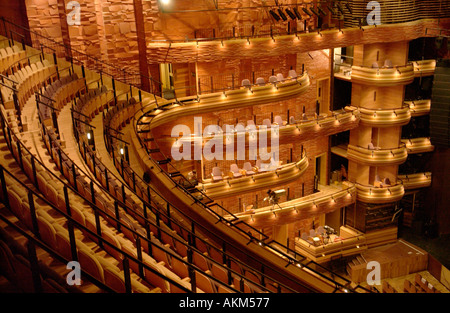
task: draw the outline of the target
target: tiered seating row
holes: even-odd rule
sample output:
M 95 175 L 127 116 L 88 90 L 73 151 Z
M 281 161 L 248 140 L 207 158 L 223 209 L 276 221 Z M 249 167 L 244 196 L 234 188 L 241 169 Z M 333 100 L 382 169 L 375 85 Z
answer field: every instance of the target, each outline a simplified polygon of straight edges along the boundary
M 18 62 L 26 57 L 26 51 L 19 48 L 19 46 L 15 45 L 13 47 L 9 47 L 3 48 L 0 49 L 0 73 L 4 73 L 9 70 L 11 66 Z
M 101 283 L 112 288 L 117 292 L 125 292 L 125 274 L 118 262 L 112 262 L 111 258 L 94 251 L 93 243 L 96 242 L 101 248 L 102 244 L 107 252 L 112 255 L 121 251 L 114 250 L 114 241 L 110 242 L 114 236 L 107 232 L 107 229 L 103 229 L 103 237 L 96 237 L 92 230 L 95 226 L 95 221 L 89 219 L 83 215 L 81 207 L 76 205 L 76 199 L 63 211 L 41 196 L 33 192 L 11 179 L 5 178 L 5 185 L 7 189 L 6 195 L 3 189 L 2 199 L 16 216 L 46 244 L 64 258 L 64 261 L 77 260 L 81 263 L 81 268 Z M 141 283 L 131 275 L 130 282 L 133 292 L 147 293 L 161 291 L 158 289 L 152 289 Z M 47 182 L 49 191 L 56 184 L 47 176 L 48 181 L 40 182 L 42 188 Z M 67 229 L 69 225 L 74 226 L 82 232 L 74 232 Z M 41 170 L 37 175 L 46 176 L 46 170 Z M 87 222 L 85 227 L 80 223 L 84 218 Z M 61 203 L 57 206 L 67 206 L 67 202 Z M 128 258 L 128 254 L 123 254 L 122 260 Z M 44 196 L 49 195 L 44 192 Z M 71 219 L 69 214 L 73 216 Z
M 60 110 L 65 105 L 74 99 L 75 95 L 85 93 L 85 78 L 79 79 L 76 73 L 72 74 L 69 71 L 69 75 L 55 81 L 47 87 L 46 87 L 41 96 L 38 96 L 38 103 L 40 114 L 42 118 L 41 122 L 46 126 L 51 126 L 53 122 L 52 117 L 52 110 Z M 73 92 L 75 89 L 76 93 Z
M 12 88 L 2 86 L 1 91 L 5 108 L 6 109 L 13 109 L 15 108 L 13 88 L 17 90 L 17 97 L 18 105 L 22 108 L 33 93 L 38 90 L 48 82 L 56 81 L 57 73 L 56 65 L 51 63 L 45 58 L 43 62 L 39 62 L 28 65 L 15 73 L 7 76 L 11 80 L 5 79 L 4 83 Z
M 46 258 L 51 258 L 53 264 L 58 262 L 59 267 L 67 268 L 62 259 L 50 249 L 46 249 L 44 244 L 30 236 L 26 237 L 28 242 L 22 244 L 2 228 L 10 226 L 9 232 L 13 226 L 15 231 L 20 231 L 19 235 L 27 236 L 27 232 L 12 223 L 0 226 L 0 272 L 15 286 L 23 292 L 30 293 L 38 292 L 51 293 L 78 293 L 82 292 L 81 288 L 68 285 L 65 279 L 58 272 L 53 269 L 56 266 L 51 267 L 46 264 L 42 260 L 33 260 L 33 255 L 37 255 L 37 250 L 40 248 L 49 254 Z M 1 222 L 9 223 L 7 217 L 0 215 Z M 33 279 L 33 275 L 40 277 L 37 283 Z M 110 290 L 105 286 L 101 286 L 105 290 Z M 35 249 L 30 254 L 30 248 Z M 37 262 L 32 266 L 33 261 Z

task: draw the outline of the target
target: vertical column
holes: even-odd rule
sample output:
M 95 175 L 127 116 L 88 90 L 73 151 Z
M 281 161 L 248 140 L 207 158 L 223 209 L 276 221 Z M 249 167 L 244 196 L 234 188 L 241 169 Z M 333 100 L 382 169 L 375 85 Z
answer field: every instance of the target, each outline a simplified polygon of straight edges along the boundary
M 147 61 L 147 49 L 145 27 L 144 21 L 143 12 L 142 0 L 134 0 L 133 2 L 136 26 L 137 38 L 139 54 L 139 69 L 141 74 L 146 76 L 141 78 L 141 88 L 146 91 L 150 91 L 150 80 L 144 78 L 149 76 L 149 69 Z

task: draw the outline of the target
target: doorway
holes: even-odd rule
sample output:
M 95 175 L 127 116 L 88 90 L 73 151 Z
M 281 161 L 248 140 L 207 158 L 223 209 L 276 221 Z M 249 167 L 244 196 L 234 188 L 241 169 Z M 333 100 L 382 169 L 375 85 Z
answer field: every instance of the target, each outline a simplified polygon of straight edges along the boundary
M 163 95 L 164 98 L 169 100 L 175 98 L 174 89 L 174 77 L 172 64 L 165 63 L 167 64 L 160 64 L 160 81 L 162 85 L 162 89 Z
M 324 153 L 324 154 L 317 156 L 315 160 L 315 190 L 318 190 L 320 184 L 321 185 L 327 185 L 327 171 L 326 173 L 327 167 L 327 153 Z
M 317 82 L 317 105 L 316 112 L 318 115 L 323 114 L 328 114 L 330 110 L 329 105 L 330 107 L 330 79 L 328 78 L 324 78 L 322 79 L 318 79 Z

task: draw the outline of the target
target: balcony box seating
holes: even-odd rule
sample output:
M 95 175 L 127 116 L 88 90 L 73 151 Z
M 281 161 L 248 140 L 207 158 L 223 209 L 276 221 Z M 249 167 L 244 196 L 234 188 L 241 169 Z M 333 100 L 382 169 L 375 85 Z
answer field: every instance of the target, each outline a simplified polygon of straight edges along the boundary
M 295 70 L 290 70 L 288 73 L 288 77 L 293 78 L 291 79 L 296 79 L 298 75 L 297 74 Z
M 251 83 L 249 79 L 245 79 L 243 80 L 242 81 L 242 87 L 249 88 L 251 87 Z
M 245 162 L 243 165 L 243 170 L 245 173 L 245 175 L 250 176 L 256 174 L 256 170 L 255 172 L 250 162 Z
M 229 174 L 230 178 L 238 178 L 242 177 L 242 175 L 239 168 L 238 168 L 237 164 L 232 164 L 230 167 L 230 172 Z
M 277 77 L 275 76 L 270 76 L 269 79 L 269 83 L 273 84 L 275 85 L 278 81 Z
M 256 84 L 259 86 L 264 86 L 265 84 L 265 82 L 264 78 L 260 77 L 256 79 Z
M 274 124 L 276 124 L 280 126 L 284 126 L 286 124 L 281 117 L 281 116 L 278 115 L 274 117 Z

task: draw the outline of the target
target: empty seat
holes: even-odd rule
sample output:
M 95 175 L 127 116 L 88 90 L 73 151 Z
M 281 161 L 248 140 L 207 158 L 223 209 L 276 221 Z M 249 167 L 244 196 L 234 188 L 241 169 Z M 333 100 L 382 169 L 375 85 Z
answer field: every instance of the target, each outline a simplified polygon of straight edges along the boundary
M 230 165 L 230 177 L 233 178 L 238 178 L 242 177 L 242 173 L 241 175 L 240 170 L 238 166 L 236 165 L 238 164 L 234 164 Z
M 222 172 L 219 167 L 213 167 L 211 175 L 213 182 L 222 180 L 223 179 L 223 175 Z
M 279 82 L 283 82 L 284 81 L 284 77 L 283 74 L 279 73 L 275 76 L 277 77 L 277 81 Z
M 278 115 L 274 117 L 274 123 L 278 125 L 283 126 L 284 124 L 284 122 L 282 118 L 280 118 L 282 117 Z
M 386 59 L 384 63 L 384 67 L 387 68 L 392 68 L 393 66 L 393 64 L 391 60 L 390 59 Z
M 83 247 L 78 247 L 78 257 L 80 265 L 82 270 L 88 273 L 99 281 L 104 283 L 104 276 L 103 269 L 101 264 L 97 258 L 91 251 L 87 250 Z
M 261 77 L 260 77 L 256 79 L 256 84 L 260 86 L 264 86 L 265 84 L 265 79 Z
M 249 88 L 251 87 L 251 83 L 249 79 L 245 79 L 243 80 L 242 81 L 242 87 Z
M 271 123 L 270 119 L 264 119 L 262 123 L 262 125 L 268 127 L 266 128 L 271 128 Z
M 293 79 L 297 78 L 297 74 L 295 70 L 290 70 L 288 73 L 288 77 L 293 78 Z
M 257 173 L 254 171 L 252 166 L 250 162 L 245 162 L 243 165 L 243 170 L 245 171 L 245 175 L 253 175 Z
M 278 80 L 276 76 L 270 76 L 269 79 L 269 83 L 274 84 L 275 84 L 279 81 Z

